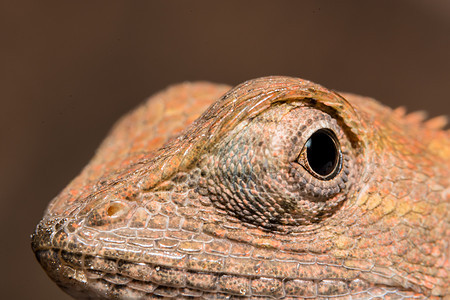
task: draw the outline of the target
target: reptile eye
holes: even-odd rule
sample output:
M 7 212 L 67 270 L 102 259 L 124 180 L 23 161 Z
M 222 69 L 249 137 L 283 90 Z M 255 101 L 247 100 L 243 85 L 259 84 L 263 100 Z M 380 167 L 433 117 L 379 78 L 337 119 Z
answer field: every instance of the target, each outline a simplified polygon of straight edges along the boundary
M 342 156 L 338 139 L 333 131 L 329 129 L 319 129 L 312 134 L 307 141 L 304 146 L 299 157 L 299 161 L 307 171 L 313 175 L 313 176 L 322 180 L 331 180 L 339 173 L 342 163 Z
M 248 224 L 264 228 L 271 231 L 304 232 L 306 226 L 317 224 L 332 216 L 347 198 L 347 192 L 351 189 L 356 170 L 355 157 L 351 143 L 339 119 L 321 110 L 307 106 L 297 106 L 291 103 L 284 103 L 272 107 L 250 120 L 243 126 L 232 130 L 216 147 L 213 155 L 203 161 L 200 173 L 201 179 L 198 190 L 202 197 L 207 197 L 219 210 L 237 218 Z

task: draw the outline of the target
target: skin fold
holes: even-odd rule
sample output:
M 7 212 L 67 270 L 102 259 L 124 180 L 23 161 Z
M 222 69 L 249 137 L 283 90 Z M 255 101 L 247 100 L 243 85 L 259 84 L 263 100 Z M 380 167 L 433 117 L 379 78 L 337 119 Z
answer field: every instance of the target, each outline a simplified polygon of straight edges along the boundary
M 445 119 L 440 117 L 425 121 L 421 113 L 406 114 L 403 108 L 393 110 L 370 98 L 331 91 L 310 81 L 287 77 L 264 77 L 245 82 L 236 87 L 202 82 L 175 85 L 157 94 L 118 122 L 85 168 L 50 204 L 32 236 L 32 248 L 45 271 L 62 289 L 77 299 L 155 299 L 159 298 L 194 299 L 230 299 L 239 298 L 276 299 L 331 298 L 357 299 L 450 298 L 450 265 L 449 261 L 450 223 L 450 132 L 444 129 Z

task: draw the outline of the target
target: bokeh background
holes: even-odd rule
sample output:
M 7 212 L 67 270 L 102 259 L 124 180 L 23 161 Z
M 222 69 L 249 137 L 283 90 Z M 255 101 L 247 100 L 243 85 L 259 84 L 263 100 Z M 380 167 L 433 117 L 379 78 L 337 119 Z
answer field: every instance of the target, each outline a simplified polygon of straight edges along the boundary
M 393 107 L 404 105 L 411 111 L 425 109 L 433 116 L 450 113 L 450 2 L 446 0 L 357 1 L 149 1 L 0 1 L 0 200 L 1 266 L 0 278 L 2 299 L 70 299 L 49 280 L 36 261 L 30 247 L 29 237 L 48 203 L 85 165 L 116 119 L 154 93 L 168 85 L 182 81 L 205 80 L 234 85 L 248 79 L 266 75 L 287 75 L 305 78 L 322 84 L 329 88 L 372 96 Z

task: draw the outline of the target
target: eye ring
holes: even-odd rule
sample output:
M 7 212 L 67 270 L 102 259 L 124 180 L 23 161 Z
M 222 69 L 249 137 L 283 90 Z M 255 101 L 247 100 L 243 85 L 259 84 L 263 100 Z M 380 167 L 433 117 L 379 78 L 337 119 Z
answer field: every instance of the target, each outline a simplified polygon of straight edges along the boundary
M 326 128 L 322 128 L 312 133 L 303 147 L 297 161 L 313 176 L 323 181 L 332 180 L 342 170 L 342 153 L 339 141 L 333 130 Z

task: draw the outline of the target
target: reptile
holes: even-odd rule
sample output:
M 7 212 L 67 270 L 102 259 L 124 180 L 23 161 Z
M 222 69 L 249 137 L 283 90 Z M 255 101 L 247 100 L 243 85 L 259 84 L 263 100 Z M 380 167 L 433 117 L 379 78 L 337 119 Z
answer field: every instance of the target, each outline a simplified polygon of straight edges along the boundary
M 155 95 L 119 121 L 86 167 L 48 206 L 44 216 L 32 235 L 32 249 L 46 273 L 66 292 L 77 299 L 156 299 L 160 298 L 191 299 L 409 299 L 450 299 L 450 217 L 450 131 L 445 129 L 446 117 L 437 117 L 427 120 L 421 112 L 406 113 L 404 108 L 391 109 L 370 98 L 332 91 L 312 82 L 296 78 L 272 76 L 250 80 L 230 89 L 227 85 L 199 82 L 174 85 Z

